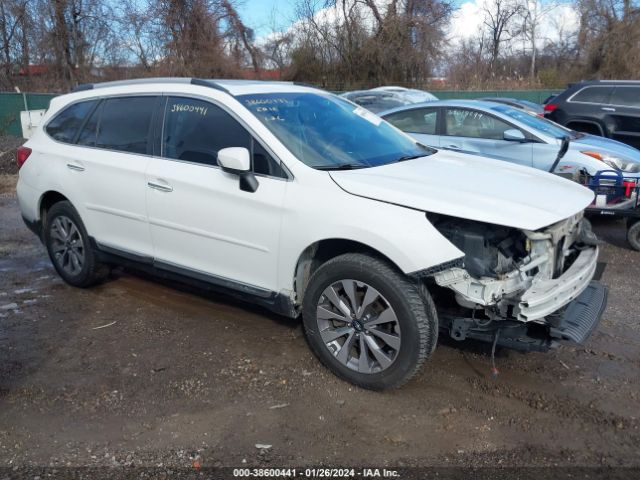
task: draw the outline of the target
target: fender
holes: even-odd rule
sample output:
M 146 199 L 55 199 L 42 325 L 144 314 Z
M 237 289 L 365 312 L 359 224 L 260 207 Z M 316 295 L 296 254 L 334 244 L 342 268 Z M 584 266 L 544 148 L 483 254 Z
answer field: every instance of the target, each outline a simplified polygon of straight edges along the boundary
M 354 241 L 379 252 L 390 260 L 404 273 L 411 274 L 462 258 L 464 254 L 432 226 L 422 211 L 356 196 L 345 192 L 328 179 L 334 193 L 326 196 L 322 203 L 315 201 L 318 197 L 309 194 L 309 187 L 302 188 L 295 182 L 290 183 L 284 203 L 296 206 L 286 210 L 283 218 L 278 276 L 278 285 L 281 290 L 292 290 L 297 263 L 300 256 L 309 246 L 322 240 L 339 239 Z M 307 220 L 322 218 L 322 223 Z

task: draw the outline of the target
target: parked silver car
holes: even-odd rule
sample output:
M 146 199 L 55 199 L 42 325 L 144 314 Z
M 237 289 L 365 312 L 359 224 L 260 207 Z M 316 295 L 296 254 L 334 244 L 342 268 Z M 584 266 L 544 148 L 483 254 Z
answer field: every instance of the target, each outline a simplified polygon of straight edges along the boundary
M 572 174 L 584 169 L 590 176 L 604 170 L 622 171 L 626 177 L 640 178 L 640 150 L 610 139 L 572 131 L 546 119 L 530 114 L 523 110 L 492 102 L 471 100 L 430 102 L 408 105 L 381 112 L 380 116 L 426 145 L 441 148 L 476 154 L 549 171 L 554 163 L 563 138 L 570 137 L 569 149 L 556 168 L 555 173 Z
M 360 90 L 342 93 L 341 96 L 375 113 L 397 107 L 422 102 L 437 101 L 437 97 L 425 91 L 394 86 L 384 86 L 366 90 Z

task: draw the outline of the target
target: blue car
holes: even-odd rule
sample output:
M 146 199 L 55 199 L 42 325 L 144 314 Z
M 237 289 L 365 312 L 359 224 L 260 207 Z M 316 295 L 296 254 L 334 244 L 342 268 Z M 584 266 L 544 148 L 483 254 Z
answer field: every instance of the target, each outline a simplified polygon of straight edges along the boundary
M 507 105 L 488 101 L 465 100 L 439 101 L 407 105 L 377 113 L 384 119 L 428 146 L 476 154 L 548 171 L 553 165 L 564 137 L 570 137 L 569 149 L 553 172 L 570 176 L 584 171 L 592 176 L 607 169 L 620 172 L 627 178 L 640 178 L 640 150 L 610 139 L 573 131 L 546 119 Z

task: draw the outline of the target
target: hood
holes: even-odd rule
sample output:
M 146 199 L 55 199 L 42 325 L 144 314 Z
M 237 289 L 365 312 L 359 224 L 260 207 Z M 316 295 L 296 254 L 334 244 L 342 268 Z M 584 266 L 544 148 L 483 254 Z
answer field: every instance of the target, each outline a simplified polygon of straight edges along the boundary
M 330 175 L 341 188 L 352 194 L 428 212 L 443 214 L 455 217 L 529 230 L 537 230 L 567 218 L 583 210 L 593 201 L 594 195 L 591 191 L 569 180 L 535 169 L 475 156 L 440 150 L 435 154 L 417 159 L 370 168 L 344 171 L 331 171 Z
M 598 151 L 621 157 L 622 158 L 640 164 L 640 150 L 618 141 L 598 136 L 586 134 L 585 136 L 571 141 L 570 146 L 571 150 L 589 150 Z

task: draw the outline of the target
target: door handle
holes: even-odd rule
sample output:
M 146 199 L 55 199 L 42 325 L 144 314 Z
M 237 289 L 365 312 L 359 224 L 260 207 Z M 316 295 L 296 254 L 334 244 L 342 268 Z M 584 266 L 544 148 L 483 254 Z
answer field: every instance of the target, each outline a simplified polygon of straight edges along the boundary
M 173 191 L 172 187 L 168 185 L 164 185 L 152 182 L 148 182 L 148 187 L 149 187 L 155 190 L 168 193 Z
M 446 148 L 457 150 L 459 150 L 462 148 L 456 145 L 447 145 Z
M 603 111 L 614 112 L 616 111 L 616 109 L 611 107 L 602 107 L 602 109 Z
M 85 171 L 85 168 L 82 166 L 75 164 L 68 163 L 67 166 L 70 170 L 82 172 L 83 171 Z

